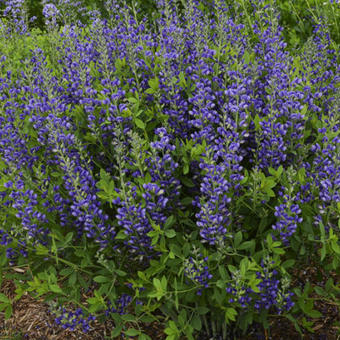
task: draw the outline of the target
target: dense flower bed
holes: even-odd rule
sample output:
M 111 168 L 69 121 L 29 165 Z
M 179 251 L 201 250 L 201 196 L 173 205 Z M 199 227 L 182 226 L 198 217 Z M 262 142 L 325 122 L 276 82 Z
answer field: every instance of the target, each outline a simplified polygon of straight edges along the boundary
M 19 266 L 30 269 L 16 277 L 18 297 L 27 291 L 49 301 L 57 323 L 65 328 L 89 330 L 93 319 L 113 318 L 116 326 L 111 337 L 138 335 L 140 340 L 149 339 L 141 326 L 156 320 L 166 326 L 167 339 L 194 338 L 203 329 L 226 338 L 240 329 L 244 331 L 255 321 L 269 328 L 268 317 L 283 314 L 299 327 L 308 325 L 294 317 L 303 314 L 311 318 L 321 316 L 313 307 L 310 285 L 299 287 L 291 285 L 292 269 L 307 265 L 312 256 L 327 273 L 340 271 L 339 229 L 340 194 L 339 103 L 339 48 L 331 39 L 325 24 L 315 26 L 313 36 L 300 50 L 288 50 L 272 1 L 245 1 L 230 7 L 220 0 L 211 5 L 189 0 L 180 11 L 172 1 L 158 1 L 154 22 L 142 17 L 137 9 L 112 0 L 105 3 L 109 19 L 102 19 L 98 11 L 85 13 L 90 23 L 85 25 L 70 18 L 63 22 L 62 13 L 70 2 L 46 3 L 43 9 L 47 30 L 44 35 L 28 30 L 22 1 L 7 1 L 7 20 L 1 24 L 0 102 L 0 237 L 3 272 Z M 331 280 L 315 288 L 316 293 L 337 303 L 338 283 Z M 0 294 L 0 307 L 10 315 L 10 303 Z M 19 44 L 24 49 L 14 57 L 9 52 Z M 330 2 L 335 10 L 340 9 L 335 2 Z

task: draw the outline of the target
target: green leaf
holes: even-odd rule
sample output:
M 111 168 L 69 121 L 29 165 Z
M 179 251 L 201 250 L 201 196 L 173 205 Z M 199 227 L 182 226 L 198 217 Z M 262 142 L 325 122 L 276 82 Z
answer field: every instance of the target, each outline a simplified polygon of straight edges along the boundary
M 89 284 L 85 281 L 82 275 L 78 275 L 78 277 L 77 277 L 79 282 L 81 286 L 82 287 L 86 289 L 90 288 L 89 287 Z
M 304 245 L 303 244 L 300 248 L 299 254 L 303 256 L 306 252 L 306 249 Z
M 203 315 L 207 314 L 210 310 L 209 308 L 201 306 L 201 307 L 196 308 L 196 312 L 201 315 Z
M 55 284 L 51 284 L 53 285 L 49 285 L 49 289 L 53 292 L 55 293 L 59 293 L 63 294 L 63 290 L 57 285 Z
M 332 240 L 331 245 L 332 250 L 337 254 L 340 255 L 340 248 L 336 240 Z
M 321 241 L 324 242 L 325 238 L 325 230 L 324 226 L 322 222 L 321 223 L 320 221 L 319 226 L 321 237 Z
M 318 295 L 322 296 L 326 296 L 328 294 L 320 287 L 316 286 L 315 285 L 314 290 Z
M 68 267 L 63 269 L 62 269 L 59 274 L 62 276 L 68 276 L 74 272 L 73 268 Z
M 235 234 L 234 241 L 234 243 L 236 250 L 242 241 L 242 233 L 243 232 L 239 231 Z
M 285 250 L 281 248 L 275 248 L 277 247 L 273 248 L 272 249 L 273 253 L 276 254 L 281 255 L 285 254 Z
M 303 334 L 296 318 L 297 317 L 295 317 L 290 314 L 286 314 L 285 317 L 291 321 L 294 325 L 296 329 L 299 333 L 301 335 Z
M 222 280 L 218 280 L 216 283 L 216 285 L 218 288 L 225 289 L 226 285 L 224 281 Z
M 247 271 L 248 267 L 248 262 L 249 262 L 247 258 L 243 258 L 240 263 L 240 272 L 243 277 L 244 277 Z
M 128 97 L 130 98 L 127 98 L 129 102 L 134 104 L 139 102 L 138 101 L 137 99 L 133 97 Z
M 227 265 L 228 269 L 231 273 L 233 273 L 237 271 L 237 268 L 235 266 L 231 265 Z
M 161 282 L 158 278 L 153 278 L 153 284 L 156 289 L 160 289 L 161 291 L 162 287 Z
M 199 331 L 201 330 L 202 326 L 201 317 L 200 319 L 199 315 L 195 314 L 191 322 L 192 327 L 196 330 Z
M 261 120 L 258 114 L 256 114 L 253 120 L 255 127 L 255 129 L 256 131 L 260 129 L 260 122 Z
M 147 88 L 145 92 L 148 94 L 154 94 L 155 92 L 152 88 L 148 88 L 148 90 Z
M 271 189 L 267 189 L 266 192 L 269 197 L 275 197 L 276 196 L 274 191 Z
M 308 109 L 308 105 L 304 105 L 301 111 L 301 115 L 305 115 L 306 114 Z
M 126 315 L 122 315 L 121 317 L 124 321 L 133 322 L 137 319 L 136 318 L 134 315 L 130 314 L 124 314 Z
M 138 127 L 143 130 L 145 130 L 145 125 L 143 121 L 137 118 L 135 119 L 134 120 L 134 121 L 137 127 Z
M 182 257 L 182 252 L 180 247 L 176 244 L 172 243 L 171 245 L 170 243 L 170 250 L 178 257 Z
M 308 315 L 310 317 L 314 318 L 318 318 L 322 317 L 322 313 L 318 312 L 320 311 L 315 310 L 311 310 L 309 311 L 305 311 L 306 315 Z
M 127 236 L 124 230 L 120 230 L 122 231 L 119 231 L 117 235 L 116 234 L 115 239 L 119 240 L 123 240 L 127 238 Z
M 153 78 L 155 79 L 150 79 L 148 82 L 149 85 L 151 89 L 152 89 L 156 92 L 158 90 L 159 86 L 159 79 L 157 78 Z
M 291 267 L 295 264 L 295 260 L 294 259 L 291 259 L 284 261 L 281 266 L 286 269 Z
M 300 288 L 297 287 L 293 289 L 294 293 L 299 297 L 301 296 L 301 292 Z
M 228 278 L 228 274 L 224 266 L 225 265 L 219 265 L 218 269 L 221 277 L 222 279 L 222 280 L 226 281 Z
M 123 271 L 118 269 L 114 269 L 114 271 L 118 276 L 123 277 L 127 275 L 127 273 Z
M 150 183 L 152 179 L 150 173 L 149 172 L 145 174 L 144 179 L 144 183 L 142 184 L 146 183 Z
M 250 240 L 252 241 L 247 241 L 241 244 L 238 248 L 240 250 L 244 250 L 254 248 L 255 244 L 255 240 Z
M 170 337 L 168 336 L 172 336 L 171 340 L 172 339 L 177 339 L 180 333 L 180 332 L 177 327 L 174 321 L 169 321 L 169 325 L 166 329 L 165 327 L 164 333 L 168 335 L 167 339 Z
M 181 204 L 185 205 L 188 206 L 186 205 L 191 205 L 193 201 L 193 198 L 191 197 L 186 197 L 181 200 Z
M 251 59 L 251 54 L 246 50 L 244 53 L 244 60 L 245 64 L 249 64 L 249 63 Z
M 183 87 L 186 87 L 187 84 L 184 73 L 182 70 L 179 75 L 179 81 L 180 79 L 179 85 Z
M 264 187 L 265 191 L 269 191 L 267 190 L 270 189 L 276 186 L 276 184 L 275 180 L 272 179 L 272 177 L 267 177 L 264 182 Z
M 178 338 L 177 334 L 171 334 L 167 336 L 166 339 L 167 340 L 174 340 L 178 339 Z
M 165 233 L 166 237 L 171 238 L 175 237 L 176 235 L 176 231 L 172 229 L 168 229 L 170 230 L 166 230 Z
M 189 169 L 189 164 L 187 163 L 185 163 L 183 167 L 183 174 L 185 175 L 189 173 L 190 167 Z
M 339 257 L 333 257 L 332 264 L 331 262 L 332 268 L 333 270 L 337 270 L 339 266 L 340 261 Z
M 306 172 L 305 168 L 300 168 L 298 171 L 298 179 L 301 184 L 305 184 L 305 180 Z
M 323 261 L 325 259 L 326 255 L 326 247 L 324 243 L 321 249 L 321 261 Z
M 273 246 L 272 245 L 273 242 L 271 234 L 268 234 L 266 238 L 266 239 L 269 249 Z
M 325 289 L 327 292 L 331 292 L 331 291 L 334 287 L 334 283 L 332 278 L 329 278 L 326 283 L 325 285 Z
M 0 294 L 0 302 L 6 303 L 10 303 L 10 301 L 8 297 L 1 293 Z
M 122 331 L 123 326 L 122 328 L 122 326 L 119 326 L 115 327 L 115 329 L 111 331 L 111 337 L 115 338 L 116 337 L 120 335 Z
M 137 273 L 138 277 L 144 281 L 148 281 L 144 272 L 138 271 Z
M 172 214 L 171 216 L 169 216 L 165 222 L 164 227 L 166 229 L 172 226 L 175 222 L 175 218 Z
M 249 284 L 251 288 L 255 293 L 259 293 L 260 291 L 259 287 L 257 286 L 261 283 L 261 279 L 255 279 L 250 282 L 249 283 Z
M 72 286 L 76 283 L 77 279 L 77 272 L 73 272 L 70 276 L 68 282 L 69 285 Z
M 13 310 L 11 305 L 8 305 L 6 309 L 5 310 L 5 319 L 8 320 L 12 315 Z
M 39 255 L 47 255 L 49 252 L 48 248 L 47 248 L 40 244 L 39 243 L 36 247 L 36 254 Z
M 271 175 L 276 176 L 276 170 L 270 167 L 269 166 L 268 171 Z
M 109 282 L 112 280 L 110 278 L 103 276 L 95 276 L 93 280 L 98 283 L 102 283 Z
M 304 316 L 301 321 L 301 325 L 307 330 L 311 333 L 314 333 L 314 329 L 313 331 L 312 327 L 314 324 L 314 322 L 312 321 L 307 321 L 307 320 Z
M 131 328 L 129 329 L 125 332 L 126 337 L 127 336 L 136 336 L 140 334 L 141 332 L 138 330 Z
M 187 320 L 187 314 L 185 309 L 182 309 L 178 316 L 178 321 L 181 326 L 184 326 Z
M 64 247 L 69 243 L 72 241 L 73 236 L 73 232 L 69 232 L 66 236 L 64 241 L 63 246 Z
M 116 59 L 115 62 L 115 67 L 118 72 L 120 72 L 122 67 L 123 67 L 123 64 L 122 60 L 118 59 Z
M 161 286 L 162 290 L 166 291 L 167 289 L 167 280 L 165 276 L 163 276 L 161 280 Z
M 227 308 L 225 314 L 225 321 L 228 322 L 231 320 L 232 321 L 236 321 L 237 311 L 233 308 L 229 307 L 231 308 Z
M 184 178 L 181 179 L 181 182 L 186 186 L 191 188 L 195 186 L 193 182 L 189 179 L 184 177 Z
M 149 315 L 143 315 L 139 320 L 144 323 L 149 323 L 153 322 L 157 320 L 156 318 Z
M 0 170 L 4 170 L 2 169 L 6 168 L 6 163 L 4 161 L 0 160 Z

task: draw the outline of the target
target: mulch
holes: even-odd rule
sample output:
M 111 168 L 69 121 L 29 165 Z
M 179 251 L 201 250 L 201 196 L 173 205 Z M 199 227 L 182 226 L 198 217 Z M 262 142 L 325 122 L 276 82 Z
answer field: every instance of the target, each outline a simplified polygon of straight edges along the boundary
M 112 320 L 108 320 L 104 323 L 100 323 L 96 320 L 91 323 L 91 331 L 85 333 L 79 329 L 72 331 L 63 329 L 62 326 L 58 325 L 54 322 L 54 316 L 49 310 L 49 306 L 41 299 L 37 299 L 32 297 L 26 293 L 17 301 L 13 301 L 13 315 L 7 320 L 5 320 L 4 313 L 0 312 L 0 340 L 70 340 L 74 339 L 81 340 L 101 340 L 110 339 L 110 335 L 115 326 Z M 155 323 L 147 326 L 145 330 L 148 335 L 154 340 L 158 340 L 165 339 L 163 329 Z M 4 294 L 11 299 L 14 299 L 16 287 L 13 282 L 9 280 L 4 280 L 2 284 L 0 292 Z M 135 337 L 130 337 L 131 340 L 138 339 Z

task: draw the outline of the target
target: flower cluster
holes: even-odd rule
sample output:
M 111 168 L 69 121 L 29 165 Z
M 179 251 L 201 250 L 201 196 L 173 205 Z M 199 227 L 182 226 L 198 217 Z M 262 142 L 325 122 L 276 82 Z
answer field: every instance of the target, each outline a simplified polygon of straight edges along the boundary
M 278 273 L 276 269 L 270 269 L 274 262 L 267 259 L 261 262 L 262 271 L 256 273 L 258 279 L 262 280 L 261 281 L 258 286 L 259 292 L 254 302 L 254 308 L 258 310 L 268 309 L 274 306 L 278 308 L 279 312 L 286 311 L 290 310 L 294 305 L 294 302 L 292 300 L 293 293 L 286 290 L 289 286 L 289 281 L 285 277 L 281 282 L 278 278 Z
M 289 310 L 294 306 L 294 302 L 292 300 L 293 293 L 286 290 L 289 288 L 289 280 L 286 278 L 280 281 L 278 272 L 274 267 L 274 262 L 268 256 L 260 263 L 261 270 L 256 272 L 256 276 L 257 282 L 256 287 L 250 287 L 248 282 L 244 281 L 242 278 L 241 272 L 238 270 L 232 273 L 233 282 L 226 287 L 226 292 L 231 295 L 228 302 L 238 304 L 243 308 L 250 309 L 252 306 L 256 311 L 268 310 L 274 307 L 280 312 Z
M 207 263 L 208 261 L 208 257 L 203 257 L 203 255 L 194 251 L 196 257 L 190 257 L 184 261 L 184 274 L 187 278 L 205 288 L 209 288 L 209 280 L 212 280 L 213 275 L 209 273 L 209 267 Z M 197 292 L 198 296 L 202 294 L 202 291 L 200 288 Z
M 48 29 L 52 29 L 58 27 L 56 23 L 61 22 L 65 25 L 75 24 L 77 19 L 82 16 L 85 15 L 87 10 L 82 1 L 58 0 L 42 0 L 43 7 L 43 11 L 42 13 L 45 19 L 45 23 Z M 80 21 L 77 23 L 81 25 Z
M 133 299 L 131 296 L 125 293 L 124 292 L 115 302 L 115 306 L 117 307 L 113 307 L 111 302 L 109 300 L 107 309 L 105 312 L 107 316 L 110 313 L 117 313 L 121 315 L 123 315 L 127 313 L 126 309 L 131 303 Z
M 5 30 L 5 34 L 10 36 L 14 33 L 21 35 L 28 33 L 28 26 L 27 11 L 25 5 L 25 0 L 5 0 L 5 9 L 3 13 L 5 17 L 9 18 L 9 21 L 6 26 Z M 31 21 L 34 20 L 32 17 Z
M 301 214 L 301 210 L 298 204 L 290 204 L 286 202 L 275 207 L 275 211 L 274 215 L 279 220 L 272 226 L 273 230 L 278 231 L 280 235 L 280 239 L 283 243 L 287 243 L 289 239 L 295 232 L 299 223 L 303 222 L 303 218 L 298 216 Z
M 242 308 L 245 308 L 249 306 L 252 300 L 251 293 L 253 292 L 251 288 L 244 286 L 235 286 L 233 285 L 226 288 L 226 292 L 232 296 L 228 301 L 230 303 L 239 303 Z M 234 276 L 233 274 L 233 279 L 236 280 L 238 275 L 236 272 Z
M 95 320 L 97 318 L 96 317 L 90 314 L 87 318 L 86 316 L 85 318 L 83 310 L 79 308 L 74 311 L 68 311 L 64 308 L 61 308 L 58 312 L 59 316 L 55 318 L 55 323 L 60 326 L 64 329 L 68 329 L 72 331 L 73 331 L 77 328 L 79 328 L 85 333 L 87 333 L 91 328 L 91 322 Z
M 225 168 L 222 166 L 216 166 L 212 165 L 203 180 L 201 186 L 201 193 L 208 198 L 203 201 L 202 197 L 198 205 L 201 211 L 196 214 L 197 222 L 197 226 L 201 229 L 200 234 L 203 240 L 207 241 L 210 244 L 215 244 L 224 239 L 227 234 L 227 228 L 230 222 L 229 217 L 228 205 L 231 201 L 231 198 L 227 196 L 230 185 L 224 177 Z
M 43 9 L 43 14 L 46 20 L 46 25 L 51 29 L 57 26 L 57 19 L 60 12 L 54 4 L 49 3 L 45 5 Z

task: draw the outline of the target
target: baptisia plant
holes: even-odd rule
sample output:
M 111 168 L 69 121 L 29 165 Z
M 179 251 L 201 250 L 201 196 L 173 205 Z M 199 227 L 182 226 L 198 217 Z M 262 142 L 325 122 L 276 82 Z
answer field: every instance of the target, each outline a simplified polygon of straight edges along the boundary
M 10 273 L 14 266 L 29 268 L 25 274 L 15 276 L 17 299 L 26 292 L 48 300 L 57 325 L 65 329 L 87 332 L 98 322 L 113 322 L 111 338 L 138 336 L 140 340 L 151 339 L 147 333 L 150 323 L 160 323 L 168 340 L 215 336 L 240 338 L 253 325 L 260 323 L 268 331 L 270 318 L 288 318 L 298 329 L 311 327 L 306 317 L 316 318 L 321 315 L 314 307 L 315 293 L 329 301 L 337 301 L 338 288 L 332 280 L 314 287 L 296 284 L 298 271 L 312 261 L 321 275 L 338 271 L 340 263 L 339 232 L 340 183 L 339 134 L 339 55 L 325 25 L 316 25 L 312 36 L 301 50 L 289 50 L 274 1 L 240 2 L 190 0 L 182 4 L 172 1 L 155 1 L 152 19 L 145 17 L 137 5 L 111 0 L 106 2 L 106 18 L 98 11 L 90 11 L 87 25 L 66 14 L 75 4 L 69 1 L 44 2 L 43 11 L 47 33 L 23 37 L 27 43 L 27 54 L 14 64 L 7 50 L 0 50 L 0 243 L 2 271 Z M 11 2 L 7 9 L 15 23 L 21 15 L 18 2 Z

